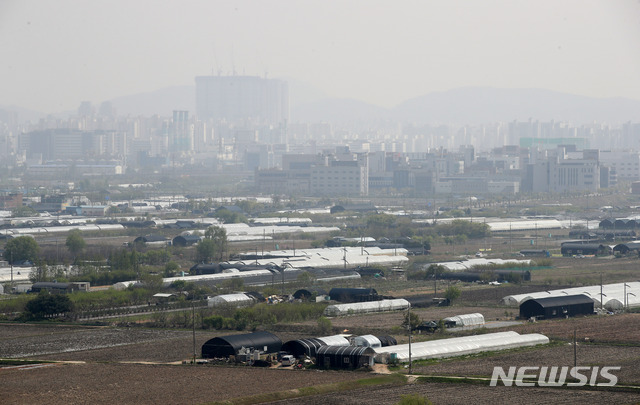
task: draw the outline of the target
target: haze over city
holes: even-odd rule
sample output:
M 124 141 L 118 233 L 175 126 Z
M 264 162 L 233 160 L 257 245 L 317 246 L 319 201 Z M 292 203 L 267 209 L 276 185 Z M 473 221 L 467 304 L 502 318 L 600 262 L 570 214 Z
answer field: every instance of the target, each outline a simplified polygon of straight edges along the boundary
M 425 94 L 472 86 L 483 86 L 507 89 L 534 88 L 599 98 L 620 97 L 640 100 L 640 4 L 636 1 L 488 1 L 478 2 L 444 1 L 363 2 L 285 1 L 188 1 L 182 2 L 132 1 L 54 1 L 0 1 L 0 48 L 3 56 L 0 65 L 0 106 L 16 106 L 47 113 L 75 110 L 82 101 L 100 102 L 177 85 L 193 85 L 195 76 L 212 74 L 266 76 L 305 84 L 331 97 L 352 98 L 388 108 Z

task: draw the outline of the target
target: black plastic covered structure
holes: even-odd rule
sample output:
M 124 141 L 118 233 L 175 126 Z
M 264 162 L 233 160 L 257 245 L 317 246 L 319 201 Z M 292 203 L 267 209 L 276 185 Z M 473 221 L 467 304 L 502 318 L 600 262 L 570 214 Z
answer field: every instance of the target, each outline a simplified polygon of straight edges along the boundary
M 386 335 L 384 336 L 376 336 L 380 341 L 382 347 L 391 346 L 397 345 L 397 341 L 394 337 Z
M 568 255 L 576 255 L 580 254 L 585 255 L 595 255 L 608 254 L 610 249 L 606 246 L 601 244 L 593 244 L 587 243 L 583 244 L 579 243 L 563 243 L 561 246 L 561 254 L 565 256 Z
M 354 369 L 366 366 L 373 366 L 374 361 L 374 357 L 376 353 L 371 347 L 351 346 L 323 346 L 317 349 L 316 358 L 316 365 L 320 368 L 329 368 Z
M 300 289 L 294 292 L 293 297 L 296 299 L 309 299 L 313 296 L 325 295 L 326 291 L 322 289 L 318 288 L 309 288 L 307 289 Z
M 288 352 L 296 357 L 300 357 L 306 355 L 310 357 L 314 357 L 317 351 L 317 349 L 323 346 L 326 346 L 326 343 L 321 340 L 317 338 L 311 338 L 307 339 L 300 339 L 289 341 L 283 344 L 282 350 Z
M 249 348 L 253 348 L 263 353 L 278 353 L 282 347 L 282 341 L 276 336 L 271 333 L 264 331 L 259 331 L 253 333 L 216 337 L 205 342 L 202 347 L 202 358 L 219 358 L 232 356 L 237 354 L 242 347 Z
M 333 300 L 345 303 L 362 302 L 373 301 L 377 301 L 383 299 L 378 294 L 376 290 L 372 288 L 332 288 L 329 293 L 330 298 Z
M 520 317 L 526 319 L 534 317 L 548 319 L 552 318 L 576 316 L 579 315 L 589 315 L 594 313 L 594 302 L 589 296 L 582 294 L 572 295 L 554 297 L 550 297 L 534 299 L 530 299 L 520 304 Z

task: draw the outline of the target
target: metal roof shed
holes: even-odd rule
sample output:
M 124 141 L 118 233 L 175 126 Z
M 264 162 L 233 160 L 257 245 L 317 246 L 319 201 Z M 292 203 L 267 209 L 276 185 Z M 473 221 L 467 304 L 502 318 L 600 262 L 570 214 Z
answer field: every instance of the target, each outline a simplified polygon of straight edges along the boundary
M 317 349 L 316 360 L 316 365 L 321 368 L 329 368 L 352 369 L 363 367 L 373 367 L 376 352 L 371 347 L 353 346 L 323 346 Z
M 520 305 L 520 317 L 526 319 L 534 317 L 547 319 L 552 318 L 564 317 L 593 314 L 594 310 L 594 300 L 583 294 L 572 295 L 531 299 L 524 302 Z
M 232 355 L 236 355 L 241 348 L 253 348 L 263 353 L 277 353 L 282 348 L 282 341 L 276 336 L 271 333 L 264 331 L 259 331 L 253 333 L 216 337 L 205 342 L 202 347 L 202 358 L 217 358 L 228 357 Z

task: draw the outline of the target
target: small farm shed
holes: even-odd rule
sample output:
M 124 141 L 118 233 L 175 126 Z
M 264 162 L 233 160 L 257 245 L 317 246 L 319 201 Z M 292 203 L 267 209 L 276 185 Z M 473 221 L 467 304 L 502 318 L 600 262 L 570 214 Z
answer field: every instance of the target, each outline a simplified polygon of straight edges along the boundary
M 349 341 L 343 335 L 334 335 L 325 337 L 293 340 L 287 342 L 282 345 L 282 350 L 297 357 L 301 357 L 305 355 L 311 357 L 315 357 L 318 349 L 323 346 L 348 346 L 350 345 Z
M 375 301 L 380 299 L 376 290 L 372 288 L 332 288 L 329 293 L 330 298 L 333 300 L 345 303 Z
M 317 349 L 316 358 L 316 365 L 320 368 L 354 369 L 364 367 L 373 367 L 376 353 L 371 347 L 345 346 L 323 346 Z
M 272 353 L 276 353 L 280 351 L 282 346 L 282 341 L 276 336 L 271 333 L 264 331 L 259 331 L 253 333 L 216 337 L 205 342 L 202 347 L 202 358 L 223 358 L 235 355 L 243 348 L 253 348 L 264 354 Z
M 531 299 L 524 301 L 520 306 L 520 317 L 526 319 L 534 317 L 547 319 L 552 318 L 564 317 L 593 314 L 594 310 L 594 303 L 593 299 L 584 294 L 571 295 Z

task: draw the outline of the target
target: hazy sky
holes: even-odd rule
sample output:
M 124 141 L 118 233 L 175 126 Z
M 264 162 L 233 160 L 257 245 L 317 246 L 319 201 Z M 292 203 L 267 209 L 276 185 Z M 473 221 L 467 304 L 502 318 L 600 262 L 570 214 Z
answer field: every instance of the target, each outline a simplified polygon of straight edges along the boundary
M 466 86 L 488 86 L 504 88 L 540 88 L 596 97 L 624 97 L 640 99 L 640 2 L 636 0 L 527 0 L 438 1 L 260 0 L 251 1 L 71 0 L 0 0 L 0 104 L 21 106 L 46 112 L 74 111 L 84 99 L 97 104 L 104 100 L 174 85 L 193 84 L 195 76 L 216 72 L 245 74 L 294 79 L 309 84 L 332 96 L 354 98 L 389 107 L 414 96 Z

